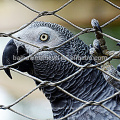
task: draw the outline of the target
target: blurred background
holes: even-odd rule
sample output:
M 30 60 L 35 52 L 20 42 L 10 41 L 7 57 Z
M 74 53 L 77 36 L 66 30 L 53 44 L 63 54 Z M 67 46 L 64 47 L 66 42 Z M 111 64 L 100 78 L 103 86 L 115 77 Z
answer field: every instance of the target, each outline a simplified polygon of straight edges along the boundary
M 102 0 L 74 0 L 74 2 L 73 2 L 63 9 L 57 13 L 59 15 L 65 18 L 75 24 L 79 26 L 84 28 L 89 27 L 91 27 L 91 19 L 95 18 L 99 20 L 100 25 L 101 25 L 118 15 L 120 12 L 119 10 L 113 7 Z M 13 0 L 0 0 L 0 33 L 4 33 L 3 32 L 7 33 L 13 31 L 17 29 L 24 24 L 28 23 L 29 22 L 38 15 Z M 4 72 L 5 71 L 0 71 L 0 105 L 8 105 L 12 103 L 20 97 L 22 96 L 31 90 L 36 86 L 33 80 L 25 77 L 16 73 L 12 72 L 13 79 L 11 81 Z M 21 102 L 14 106 L 13 108 L 18 111 L 22 113 L 37 119 L 44 120 L 50 118 L 52 119 L 52 114 L 51 107 L 49 103 L 42 93 L 37 90 L 32 94 Z M 52 11 L 58 8 L 68 1 L 66 0 L 20 0 L 23 2 L 32 8 L 33 8 L 39 11 Z M 108 34 L 119 39 L 120 39 L 120 19 L 118 19 L 110 24 L 103 28 L 103 32 Z M 53 16 L 45 16 L 38 19 L 36 20 L 39 21 L 45 21 L 60 24 L 65 27 L 72 31 L 74 33 L 78 33 L 79 31 L 65 22 Z M 17 115 L 7 110 L 0 110 L 0 119 L 3 120 L 10 120 L 8 119 L 15 120 L 27 120 L 27 119 Z M 88 33 L 90 34 L 81 35 L 80 38 L 81 39 L 87 44 L 92 44 L 92 43 L 95 38 L 94 34 L 92 33 Z M 5 46 L 10 39 L 11 38 L 0 38 L 0 65 L 2 65 L 1 59 L 2 57 L 2 53 Z M 109 50 L 119 50 L 119 47 L 116 46 L 116 42 L 113 41 L 105 37 L 107 44 Z M 120 60 L 113 60 L 112 63 L 115 67 L 120 63 Z M 120 6 L 120 0 L 111 0 L 111 2 L 113 2 L 119 6 Z

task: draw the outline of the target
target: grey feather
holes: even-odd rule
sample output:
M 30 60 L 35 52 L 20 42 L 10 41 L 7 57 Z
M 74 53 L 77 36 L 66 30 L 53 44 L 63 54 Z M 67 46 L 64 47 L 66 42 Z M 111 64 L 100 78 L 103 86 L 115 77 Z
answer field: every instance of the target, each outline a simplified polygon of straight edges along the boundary
M 104 99 L 114 94 L 115 90 L 112 86 L 107 83 L 103 76 L 101 72 L 95 68 L 91 68 L 89 69 L 85 69 L 83 70 L 78 74 L 71 78 L 67 81 L 58 85 L 70 93 L 81 99 L 88 101 L 99 101 Z M 19 37 L 23 40 L 37 45 L 41 47 L 45 46 L 54 47 L 58 45 L 59 45 L 73 36 L 75 35 L 72 33 L 67 29 L 61 26 L 54 23 L 40 22 L 35 22 L 23 30 L 15 34 L 16 37 Z M 43 80 L 48 80 L 52 82 L 56 82 L 61 80 L 72 74 L 79 69 L 75 66 L 66 60 L 60 60 L 62 59 L 54 60 L 48 60 L 44 59 L 46 60 L 31 60 L 33 65 L 31 72 L 28 73 Z M 57 119 L 66 115 L 73 111 L 82 105 L 84 104 L 80 102 L 75 100 L 69 96 L 59 90 L 55 87 L 52 87 L 44 86 L 40 89 L 42 89 L 45 95 L 49 100 L 51 104 L 54 118 Z M 99 106 L 89 106 L 68 117 L 67 120 L 119 120 L 116 116 L 112 114 L 103 108 Z M 81 40 L 77 37 L 72 40 L 59 48 L 57 50 L 71 59 L 71 56 L 80 55 L 78 56 L 83 57 L 85 56 L 90 57 L 89 51 L 89 47 Z M 104 105 L 115 112 L 120 114 L 120 105 L 116 98 L 104 102 Z M 58 55 L 55 52 L 51 51 L 44 51 L 36 54 L 34 57 L 40 57 L 44 58 L 47 56 L 51 57 L 56 56 L 60 58 L 62 57 Z M 26 49 L 26 53 L 30 54 L 34 52 L 37 49 L 29 45 L 14 40 L 14 44 L 15 43 L 17 47 L 24 45 Z M 95 62 L 96 61 L 87 59 L 88 60 L 84 60 L 80 59 L 82 60 L 72 60 L 75 62 L 82 65 L 89 63 L 95 64 Z M 48 41 L 40 41 L 39 36 L 43 33 L 47 33 L 50 37 Z M 37 81 L 36 84 L 40 84 Z

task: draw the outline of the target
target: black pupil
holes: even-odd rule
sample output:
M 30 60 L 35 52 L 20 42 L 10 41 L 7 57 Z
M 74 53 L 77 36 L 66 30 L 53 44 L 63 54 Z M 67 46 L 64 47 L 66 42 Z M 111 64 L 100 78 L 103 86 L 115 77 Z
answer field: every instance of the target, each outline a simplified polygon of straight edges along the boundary
M 42 38 L 45 39 L 45 35 L 43 35 Z

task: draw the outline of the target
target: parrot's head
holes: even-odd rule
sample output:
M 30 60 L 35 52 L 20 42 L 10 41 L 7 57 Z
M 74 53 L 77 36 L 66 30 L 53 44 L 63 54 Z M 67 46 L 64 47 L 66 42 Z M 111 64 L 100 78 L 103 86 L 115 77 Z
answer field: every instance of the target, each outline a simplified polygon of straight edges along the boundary
M 33 22 L 32 24 L 20 31 L 14 34 L 15 37 L 21 39 L 21 40 L 39 47 L 42 48 L 45 46 L 49 47 L 49 48 L 53 47 L 52 48 L 57 46 L 64 42 L 73 36 L 73 33 L 72 33 L 67 29 L 58 24 L 46 22 Z M 3 63 L 3 65 L 8 65 L 12 64 L 16 62 L 22 58 L 30 55 L 36 51 L 38 50 L 38 48 L 16 40 L 15 39 L 11 39 L 6 46 L 3 53 L 3 59 L 2 57 Z M 35 69 L 34 71 L 35 67 L 33 66 L 37 66 L 41 67 L 39 69 L 43 67 L 41 66 L 45 66 L 48 64 L 48 60 L 52 62 L 54 58 L 58 60 L 58 62 L 62 58 L 53 51 L 43 51 L 36 54 L 31 58 L 30 59 L 16 65 L 12 66 L 13 67 L 23 72 L 27 72 L 34 75 Z M 70 41 L 70 42 L 64 45 L 57 49 L 59 51 L 63 54 L 66 55 L 70 56 L 71 55 L 76 51 L 76 53 L 78 52 L 82 54 L 87 48 L 86 49 L 84 48 L 84 51 L 79 50 L 80 46 L 81 48 L 82 46 L 82 41 L 77 38 Z M 5 71 L 10 78 L 12 78 L 11 74 L 9 69 L 5 69 Z M 37 74 L 40 74 L 40 70 L 39 73 Z M 55 62 L 51 63 L 54 64 L 54 63 Z M 37 69 L 37 67 L 35 68 Z M 37 71 L 39 70 L 35 70 Z M 47 72 L 46 74 L 48 74 Z M 45 75 L 45 72 L 44 73 Z
M 86 101 L 90 100 L 91 101 L 95 100 L 95 101 L 100 99 L 104 96 L 107 94 L 102 94 L 104 89 L 105 92 L 106 90 L 106 85 L 107 86 L 106 82 L 103 78 L 102 72 L 101 74 L 97 69 L 91 68 L 85 69 L 81 69 L 74 64 L 69 60 L 67 60 L 63 59 L 63 55 L 70 59 L 78 64 L 83 65 L 87 63 L 95 64 L 94 60 L 92 59 L 91 58 L 89 51 L 89 47 L 81 40 L 77 37 L 72 37 L 75 35 L 72 33 L 67 29 L 60 25 L 54 23 L 44 22 L 33 22 L 28 26 L 13 35 L 14 37 L 19 39 L 20 40 L 12 39 L 10 40 L 6 46 L 3 53 L 3 58 L 2 58 L 4 66 L 14 64 L 14 66 L 12 65 L 11 67 L 15 68 L 20 71 L 25 72 L 42 80 L 43 81 L 49 81 L 53 83 L 60 81 L 58 86 L 65 90 L 67 90 L 65 91 L 72 94 L 72 95 L 77 97 Z M 57 119 L 66 115 L 82 106 L 84 104 L 80 101 L 77 101 L 67 94 L 59 89 L 55 86 L 44 85 L 40 87 L 40 88 L 48 99 L 49 99 L 52 107 L 53 115 L 54 113 L 54 118 Z M 33 56 L 21 62 L 18 61 L 22 59 L 22 58 L 33 55 L 33 53 L 34 53 L 40 49 L 38 48 L 52 48 L 56 47 L 57 48 L 56 49 L 52 51 L 44 50 L 40 51 Z M 12 78 L 9 68 L 5 67 L 5 71 L 10 78 Z M 86 116 L 85 112 L 89 110 L 87 109 L 81 112 L 80 110 L 80 115 Z M 38 86 L 39 82 L 35 81 Z M 78 117 L 79 120 L 82 117 Z M 97 96 L 100 95 L 101 93 L 101 97 Z M 72 117 L 69 119 L 73 119 Z M 90 57 L 90 59 L 87 58 Z M 77 119 L 77 117 L 74 118 Z M 72 38 L 74 39 L 69 39 Z

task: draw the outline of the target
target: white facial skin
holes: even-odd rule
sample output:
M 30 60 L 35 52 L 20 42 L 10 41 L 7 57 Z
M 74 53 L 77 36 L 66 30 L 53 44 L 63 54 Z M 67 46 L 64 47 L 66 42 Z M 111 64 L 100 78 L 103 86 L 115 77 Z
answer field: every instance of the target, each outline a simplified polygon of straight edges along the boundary
M 41 48 L 44 46 L 53 47 L 54 47 L 60 44 L 61 42 L 62 44 L 63 39 L 59 36 L 58 32 L 51 29 L 52 28 L 44 27 L 38 27 L 32 28 L 34 27 L 30 28 L 28 28 L 30 27 L 26 28 L 19 32 L 13 35 L 16 37 L 21 39 L 22 40 L 38 46 Z M 32 53 L 36 51 L 38 49 L 34 47 L 27 44 L 25 44 L 16 40 L 14 40 L 15 43 L 17 47 L 18 47 L 23 44 L 24 45 L 25 45 L 26 50 L 30 50 L 26 52 L 31 53 Z

